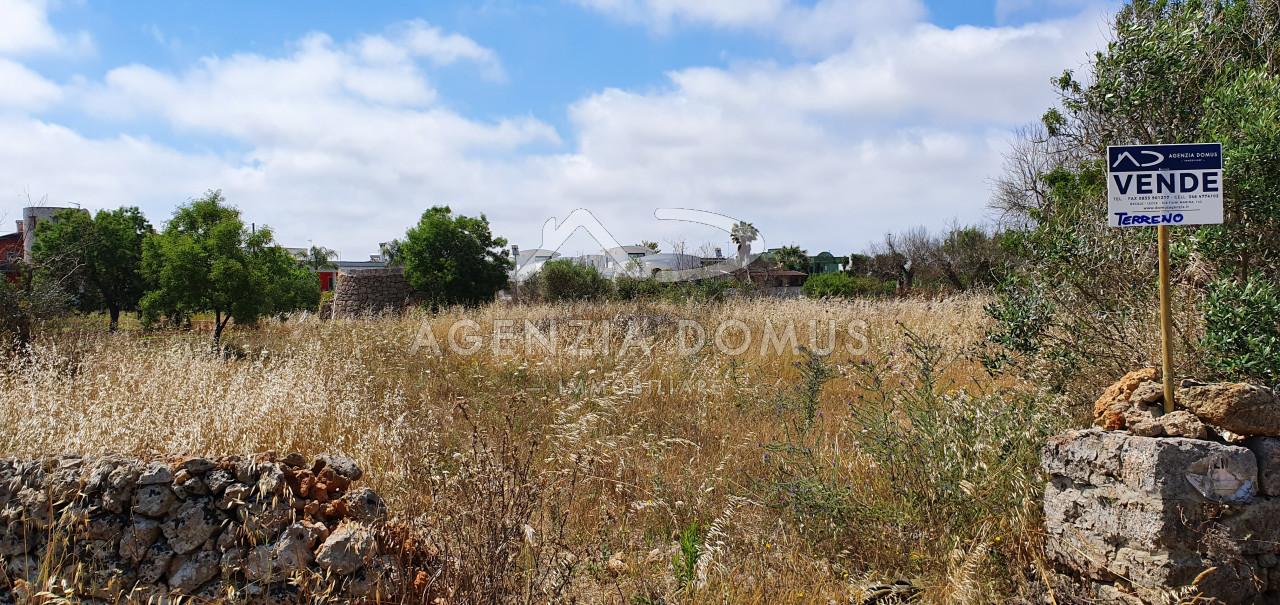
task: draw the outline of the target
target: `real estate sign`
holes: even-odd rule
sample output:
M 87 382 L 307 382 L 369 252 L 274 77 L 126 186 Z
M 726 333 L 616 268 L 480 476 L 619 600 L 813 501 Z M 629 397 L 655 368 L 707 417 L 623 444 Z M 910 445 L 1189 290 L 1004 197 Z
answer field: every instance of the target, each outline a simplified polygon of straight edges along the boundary
M 1218 224 L 1223 222 L 1222 173 L 1222 152 L 1220 143 L 1116 146 L 1108 147 L 1108 225 L 1115 227 Z

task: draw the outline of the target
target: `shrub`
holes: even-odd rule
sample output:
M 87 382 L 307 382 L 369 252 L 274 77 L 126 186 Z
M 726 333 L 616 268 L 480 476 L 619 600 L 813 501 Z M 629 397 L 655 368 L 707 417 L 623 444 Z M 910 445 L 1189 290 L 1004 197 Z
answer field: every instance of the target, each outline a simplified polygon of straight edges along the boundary
M 772 473 L 764 499 L 790 516 L 817 544 L 825 543 L 852 558 L 852 566 L 908 575 L 944 566 L 956 549 L 976 554 L 986 584 L 1009 581 L 1007 564 L 1030 561 L 1036 547 L 1023 539 L 1039 525 L 1035 507 L 1042 484 L 1038 449 L 1067 422 L 1054 400 L 1032 391 L 997 390 L 954 371 L 965 355 L 904 329 L 905 347 L 881 360 L 863 359 L 836 370 L 828 359 L 809 352 L 798 364 L 800 382 L 780 394 L 776 406 L 784 439 L 765 446 Z M 817 404 L 825 385 L 843 374 L 860 393 L 849 404 L 849 415 L 835 435 L 825 434 Z M 833 438 L 857 448 L 866 470 L 851 484 L 848 470 L 824 454 Z
M 652 277 L 642 278 L 627 276 L 620 276 L 615 280 L 614 289 L 615 298 L 622 300 L 639 300 L 656 298 L 663 292 L 663 284 Z
M 13 346 L 23 346 L 30 340 L 30 329 L 31 319 L 29 310 L 17 290 L 0 277 L 0 351 L 6 350 Z
M 846 298 L 885 295 L 893 292 L 894 286 L 893 282 L 885 282 L 873 277 L 853 276 L 843 273 L 827 273 L 810 276 L 802 288 L 805 295 L 811 298 L 824 298 L 841 297 Z
M 1207 366 L 1230 377 L 1262 380 L 1272 383 L 1280 379 L 1280 287 L 1266 280 L 1251 278 L 1242 283 L 1231 280 L 1221 280 L 1211 285 L 1205 304 L 1205 335 L 1203 341 Z
M 541 299 L 550 302 L 599 299 L 608 296 L 612 290 L 612 283 L 600 274 L 596 267 L 567 260 L 555 260 L 545 263 L 537 275 L 536 291 Z

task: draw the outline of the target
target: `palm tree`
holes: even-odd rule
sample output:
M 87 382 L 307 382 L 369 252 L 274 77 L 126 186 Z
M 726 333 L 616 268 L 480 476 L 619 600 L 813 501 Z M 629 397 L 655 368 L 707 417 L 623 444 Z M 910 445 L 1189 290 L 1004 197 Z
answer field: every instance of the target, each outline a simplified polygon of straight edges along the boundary
M 784 269 L 808 272 L 810 268 L 809 258 L 806 251 L 801 249 L 797 246 L 782 246 L 773 256 L 774 260 Z
M 333 260 L 337 258 L 337 253 L 330 249 L 319 246 L 311 246 L 303 263 L 306 266 L 317 272 L 328 269 L 333 269 L 337 267 Z
M 758 230 L 750 223 L 738 221 L 731 229 L 731 239 L 737 246 L 737 252 L 739 261 L 745 264 L 750 254 L 751 243 L 757 239 L 759 235 Z

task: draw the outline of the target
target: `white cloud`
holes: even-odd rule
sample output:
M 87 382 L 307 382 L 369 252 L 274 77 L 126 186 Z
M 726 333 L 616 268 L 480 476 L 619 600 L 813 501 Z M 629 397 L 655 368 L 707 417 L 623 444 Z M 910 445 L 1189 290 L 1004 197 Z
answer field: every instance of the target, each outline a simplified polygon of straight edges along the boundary
M 675 22 L 702 23 L 725 27 L 758 26 L 769 22 L 778 17 L 786 6 L 787 0 L 575 0 L 578 4 L 625 20 L 648 24 L 660 29 L 668 28 Z
M 83 53 L 92 49 L 92 38 L 85 32 L 78 32 L 69 36 L 59 34 L 50 24 L 47 16 L 48 8 L 46 0 L 0 0 L 0 54 L 8 54 L 12 55 L 41 52 Z
M 847 252 L 890 229 L 983 217 L 989 177 L 998 172 L 1010 127 L 1033 120 L 1053 101 L 1047 78 L 1084 61 L 1104 33 L 1094 15 L 1074 19 L 998 28 L 943 28 L 914 22 L 886 32 L 868 33 L 815 61 L 678 70 L 657 90 L 604 89 L 571 105 L 567 145 L 552 127 L 528 116 L 477 122 L 441 105 L 421 63 L 469 65 L 482 74 L 498 59 L 425 24 L 410 23 L 344 45 L 320 34 L 307 37 L 281 57 L 246 54 L 206 58 L 176 73 L 136 64 L 111 70 L 102 81 L 67 91 L 68 100 L 107 125 L 162 124 L 195 142 L 180 150 L 149 139 L 125 136 L 95 138 L 31 118 L 0 119 L 0 198 L 10 204 L 26 192 L 97 208 L 139 203 L 159 223 L 175 205 L 209 187 L 221 187 L 253 222 L 272 224 L 282 242 L 328 244 L 352 259 L 397 236 L 430 204 L 449 203 L 465 214 L 488 213 L 499 233 L 526 247 L 535 245 L 544 219 L 588 207 L 622 240 L 665 240 L 683 232 L 652 220 L 655 207 L 688 207 L 722 212 L 754 222 L 770 241 Z M 205 137 L 232 141 L 234 152 L 192 152 Z
M 62 97 L 62 91 L 58 85 L 45 79 L 40 75 L 15 62 L 0 58 L 0 82 L 4 82 L 0 89 L 0 108 L 35 109 L 58 102 Z
M 921 0 L 818 0 L 811 4 L 802 4 L 794 0 L 574 0 L 580 5 L 619 19 L 647 25 L 657 31 L 665 31 L 677 24 L 706 25 L 721 28 L 747 29 L 773 35 L 802 51 L 821 52 L 847 47 L 858 34 L 873 32 L 881 34 L 911 25 L 927 13 Z

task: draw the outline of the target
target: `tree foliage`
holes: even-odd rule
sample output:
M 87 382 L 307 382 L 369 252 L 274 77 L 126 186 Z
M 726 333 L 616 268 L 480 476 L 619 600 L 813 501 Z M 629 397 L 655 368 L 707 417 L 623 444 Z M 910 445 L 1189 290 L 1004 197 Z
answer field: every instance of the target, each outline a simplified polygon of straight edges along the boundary
M 531 281 L 540 299 L 548 302 L 603 299 L 613 293 L 613 283 L 602 275 L 595 266 L 579 263 L 569 260 L 553 260 L 545 263 Z
M 492 236 L 487 218 L 483 214 L 478 218 L 456 215 L 446 206 L 436 206 L 426 211 L 417 225 L 409 229 L 403 241 L 398 243 L 398 256 L 408 283 L 435 304 L 453 304 L 474 305 L 490 301 L 508 282 L 508 272 L 513 266 L 505 251 L 506 239 Z
M 109 314 L 111 331 L 117 329 L 121 311 L 136 309 L 143 294 L 145 285 L 140 272 L 144 239 L 155 231 L 137 207 L 103 210 L 94 215 L 78 209 L 60 211 L 52 220 L 40 223 L 33 255 L 39 278 L 61 284 L 64 289 L 77 295 L 77 301 L 82 310 L 105 309 Z
M 253 324 L 261 317 L 316 306 L 319 298 L 319 288 L 315 277 L 283 249 L 273 243 L 271 230 L 264 227 L 251 231 L 245 227 L 238 210 L 227 205 L 220 191 L 210 191 L 204 196 L 178 208 L 163 230 L 144 241 L 141 269 L 151 288 L 141 300 L 144 321 L 151 322 L 161 318 L 185 322 L 195 313 L 209 312 L 214 315 L 213 340 L 218 342 L 231 319 L 241 325 Z
M 1016 347 L 1012 352 L 1045 371 L 1062 387 L 1074 376 L 1117 375 L 1138 364 L 1153 364 L 1156 348 L 1143 327 L 1156 325 L 1155 230 L 1106 228 L 1105 153 L 1107 145 L 1217 141 L 1224 144 L 1225 225 L 1174 230 L 1172 253 L 1179 299 L 1194 301 L 1203 296 L 1206 283 L 1227 278 L 1239 285 L 1257 277 L 1273 281 L 1280 276 L 1280 201 L 1280 96 L 1276 78 L 1280 65 L 1280 12 L 1274 2 L 1242 0 L 1134 0 L 1116 15 L 1113 41 L 1095 56 L 1086 79 L 1068 71 L 1051 81 L 1061 100 L 1012 149 L 993 204 L 1014 231 L 1007 242 L 1020 258 L 1020 275 L 1006 283 L 1000 300 L 991 310 L 998 323 L 991 340 Z M 1182 371 L 1196 371 L 1201 360 L 1182 354 Z M 1181 351 L 1195 353 L 1188 326 L 1184 326 Z M 1035 312 L 1018 312 L 1012 306 L 1038 304 Z M 1224 328 L 1223 322 L 1211 322 L 1209 330 Z
M 781 247 L 772 254 L 773 260 L 781 267 L 788 270 L 807 272 L 811 270 L 808 256 L 806 251 L 795 245 Z

